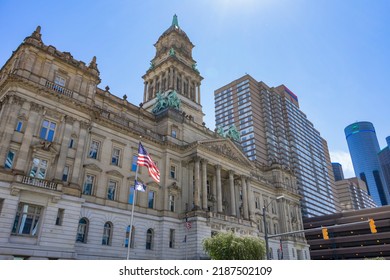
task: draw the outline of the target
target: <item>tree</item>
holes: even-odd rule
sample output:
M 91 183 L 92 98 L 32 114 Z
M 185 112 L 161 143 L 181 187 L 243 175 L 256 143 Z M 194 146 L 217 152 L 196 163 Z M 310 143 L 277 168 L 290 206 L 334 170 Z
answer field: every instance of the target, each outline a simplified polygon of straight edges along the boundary
M 212 237 L 206 238 L 202 241 L 203 248 L 205 252 L 209 255 L 211 259 L 216 260 L 257 260 L 264 259 L 265 255 L 265 246 L 263 241 L 258 238 L 249 236 L 242 237 L 234 235 L 232 232 L 228 232 L 224 233 L 218 233 Z

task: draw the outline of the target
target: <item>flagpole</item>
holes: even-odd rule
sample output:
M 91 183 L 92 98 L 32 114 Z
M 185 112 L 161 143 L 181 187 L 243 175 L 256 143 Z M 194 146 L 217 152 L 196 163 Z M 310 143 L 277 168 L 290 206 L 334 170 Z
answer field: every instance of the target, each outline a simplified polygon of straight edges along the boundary
M 131 215 L 130 222 L 129 236 L 127 252 L 127 260 L 129 260 L 130 251 L 130 247 L 132 235 L 133 222 L 134 214 L 134 208 L 136 201 L 136 196 L 137 192 L 136 187 L 134 182 L 134 195 L 132 205 Z M 139 167 L 137 162 L 135 178 L 135 182 L 137 181 L 138 171 L 138 169 Z
M 185 260 L 187 260 L 187 240 L 188 242 L 187 238 L 188 239 L 187 237 L 188 233 L 188 229 L 186 225 L 185 243 Z M 186 217 L 186 223 L 187 221 L 187 215 Z

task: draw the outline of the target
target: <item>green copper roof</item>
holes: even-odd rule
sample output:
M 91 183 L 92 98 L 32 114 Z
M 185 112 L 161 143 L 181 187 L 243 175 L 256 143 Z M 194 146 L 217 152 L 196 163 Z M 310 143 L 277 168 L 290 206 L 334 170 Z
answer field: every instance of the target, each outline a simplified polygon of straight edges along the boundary
M 170 26 L 179 27 L 177 15 L 176 14 L 173 16 L 172 25 Z

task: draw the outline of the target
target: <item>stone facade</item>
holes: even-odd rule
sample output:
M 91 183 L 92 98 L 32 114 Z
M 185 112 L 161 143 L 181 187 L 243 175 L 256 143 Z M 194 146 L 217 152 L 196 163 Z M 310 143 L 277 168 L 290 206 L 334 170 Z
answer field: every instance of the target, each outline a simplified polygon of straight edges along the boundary
M 202 249 L 202 239 L 220 231 L 233 231 L 237 234 L 263 237 L 262 207 L 267 206 L 268 233 L 272 234 L 303 229 L 296 179 L 293 173 L 276 164 L 265 166 L 250 162 L 235 144 L 205 127 L 200 101 L 200 76 L 191 55 L 192 44 L 174 19 L 172 26 L 165 31 L 156 44 L 157 54 L 144 77 L 145 83 L 144 103 L 137 106 L 112 94 L 108 88 L 99 89 L 100 75 L 95 56 L 88 65 L 42 41 L 40 27 L 27 37 L 0 70 L 0 259 L 22 258 L 27 259 L 126 259 L 132 203 L 135 203 L 133 231 L 129 254 L 130 259 L 207 259 Z M 281 243 L 285 259 L 309 258 L 307 244 L 302 233 L 269 241 L 273 259 L 277 258 Z M 147 186 L 146 191 L 134 193 L 131 188 L 136 174 L 134 162 L 140 140 L 160 169 L 162 179 L 158 184 L 151 179 L 145 167 L 139 167 L 138 180 Z M 184 105 L 179 109 L 168 108 L 155 114 L 151 112 L 156 93 L 175 90 Z M 165 76 L 176 78 L 176 82 L 162 82 Z M 191 223 L 191 228 L 186 228 L 186 220 Z M 281 194 L 284 198 L 275 200 Z

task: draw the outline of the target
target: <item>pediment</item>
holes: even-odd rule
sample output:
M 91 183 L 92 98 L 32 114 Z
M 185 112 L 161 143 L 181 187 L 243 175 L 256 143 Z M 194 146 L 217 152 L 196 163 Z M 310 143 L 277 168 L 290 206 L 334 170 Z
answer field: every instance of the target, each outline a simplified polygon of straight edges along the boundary
M 87 169 L 95 171 L 102 172 L 102 169 L 95 164 L 91 163 L 92 164 L 84 164 L 83 167 Z
M 57 146 L 59 145 L 57 143 L 57 145 L 52 142 L 47 141 L 43 140 L 40 140 L 39 143 L 36 144 L 32 146 L 32 147 L 35 152 L 39 150 L 51 153 L 51 154 L 56 155 L 60 152 L 57 151 L 59 150 Z
M 217 153 L 215 154 L 221 155 L 233 161 L 239 162 L 246 165 L 252 165 L 252 163 L 243 153 L 231 140 L 227 139 L 214 139 L 212 140 L 203 140 L 198 142 L 199 146 L 205 148 L 212 153 Z
M 115 170 L 110 170 L 105 172 L 108 173 L 106 174 L 113 176 L 119 177 L 122 178 L 124 177 L 119 171 Z

